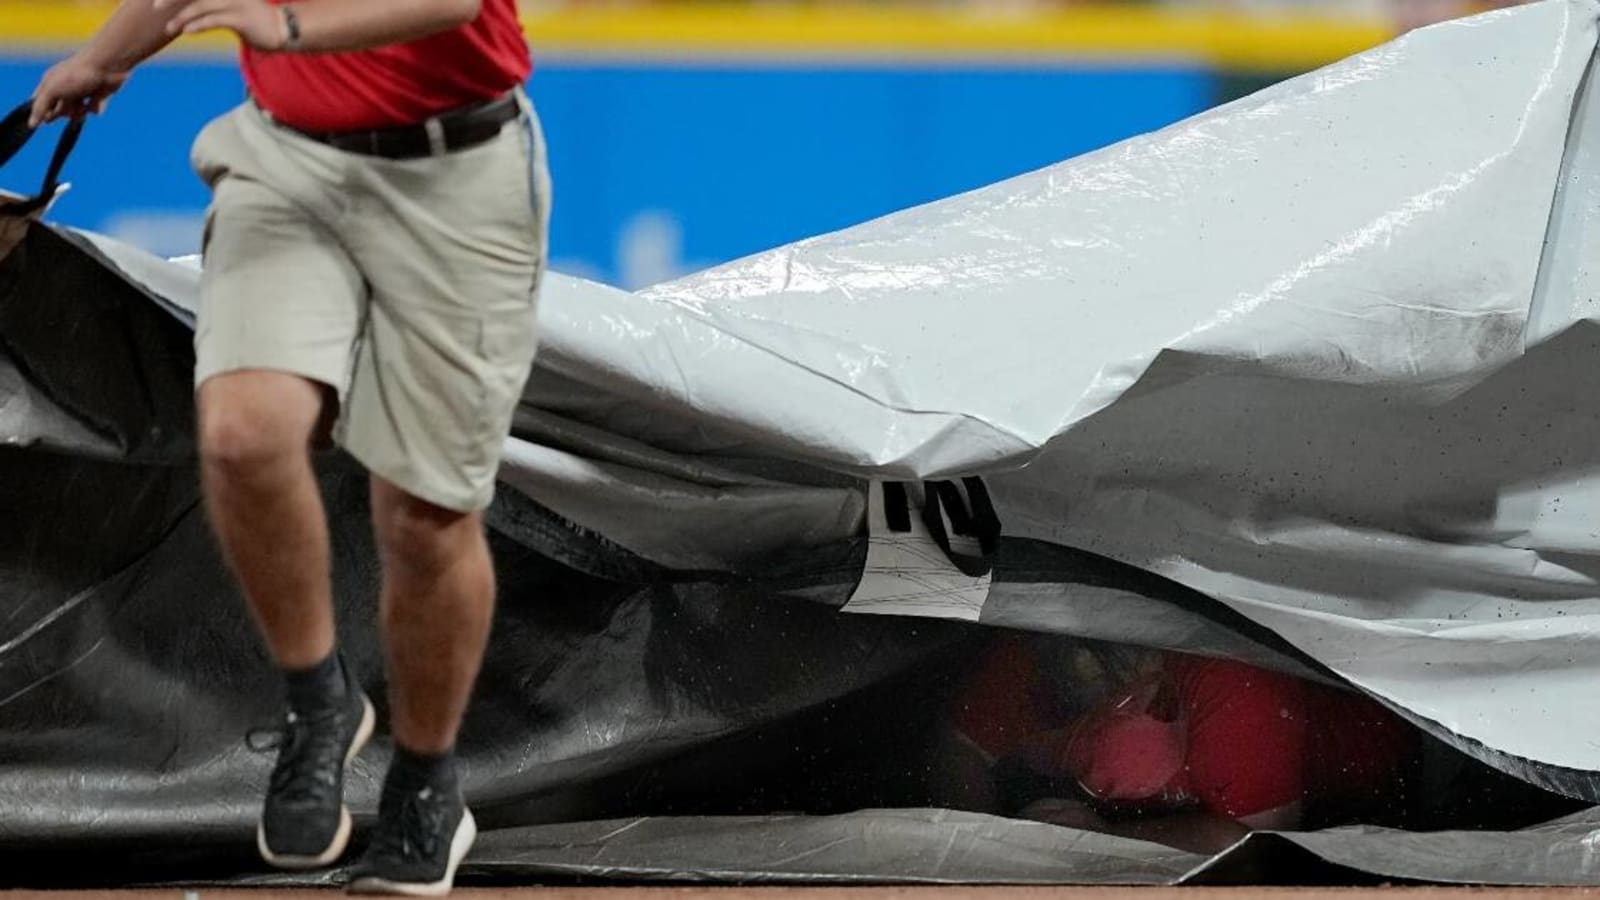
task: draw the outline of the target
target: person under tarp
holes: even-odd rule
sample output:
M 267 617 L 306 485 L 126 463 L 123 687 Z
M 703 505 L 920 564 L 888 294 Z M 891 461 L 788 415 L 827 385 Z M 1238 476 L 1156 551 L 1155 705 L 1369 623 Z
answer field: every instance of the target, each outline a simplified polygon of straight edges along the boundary
M 1233 661 L 1070 639 L 1003 634 L 988 647 L 952 703 L 950 751 L 963 795 L 954 799 L 965 808 L 1140 838 L 1200 852 L 1218 852 L 1255 829 L 1294 830 L 1360 822 L 1372 824 L 1398 822 L 1415 788 L 1423 744 L 1420 732 L 1363 695 Z

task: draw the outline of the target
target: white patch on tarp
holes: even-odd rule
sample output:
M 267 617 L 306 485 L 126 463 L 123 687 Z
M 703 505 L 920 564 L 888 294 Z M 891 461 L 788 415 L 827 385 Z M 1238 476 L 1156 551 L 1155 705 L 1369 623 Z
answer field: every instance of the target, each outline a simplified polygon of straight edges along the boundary
M 963 573 L 952 563 L 915 512 L 909 517 L 910 532 L 892 532 L 888 525 L 883 483 L 875 481 L 871 488 L 868 507 L 869 543 L 867 559 L 859 585 L 843 609 L 846 613 L 896 615 L 978 621 L 991 588 L 992 574 L 975 577 Z

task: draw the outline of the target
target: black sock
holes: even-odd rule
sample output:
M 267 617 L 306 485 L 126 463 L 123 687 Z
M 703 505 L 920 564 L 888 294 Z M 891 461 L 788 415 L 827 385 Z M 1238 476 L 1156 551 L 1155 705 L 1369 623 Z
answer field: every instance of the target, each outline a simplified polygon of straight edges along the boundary
M 413 791 L 428 787 L 448 789 L 455 787 L 454 755 L 450 750 L 440 754 L 425 754 L 414 752 L 396 743 L 394 756 L 387 779 L 388 786 L 401 791 Z
M 347 689 L 346 674 L 339 654 L 336 650 L 318 664 L 306 669 L 284 670 L 290 708 L 297 712 L 307 712 L 327 708 L 331 702 L 344 699 Z

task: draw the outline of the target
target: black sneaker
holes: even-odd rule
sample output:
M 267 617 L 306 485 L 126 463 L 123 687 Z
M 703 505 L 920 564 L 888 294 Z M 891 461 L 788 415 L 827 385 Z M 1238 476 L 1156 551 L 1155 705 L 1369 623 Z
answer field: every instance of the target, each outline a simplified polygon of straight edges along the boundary
M 252 733 L 248 738 L 251 748 L 260 751 L 276 749 L 280 752 L 271 776 L 257 835 L 258 850 L 265 861 L 278 868 L 300 870 L 322 867 L 333 863 L 346 849 L 352 829 L 351 815 L 343 802 L 344 770 L 370 739 L 375 725 L 375 709 L 359 687 L 349 682 L 347 693 L 324 710 L 288 714 L 282 728 Z
M 410 896 L 442 896 L 450 893 L 458 865 L 467 854 L 476 838 L 476 824 L 457 786 L 435 786 L 405 789 L 386 784 L 380 801 L 379 818 L 370 847 L 352 870 L 349 891 L 361 894 L 394 894 Z

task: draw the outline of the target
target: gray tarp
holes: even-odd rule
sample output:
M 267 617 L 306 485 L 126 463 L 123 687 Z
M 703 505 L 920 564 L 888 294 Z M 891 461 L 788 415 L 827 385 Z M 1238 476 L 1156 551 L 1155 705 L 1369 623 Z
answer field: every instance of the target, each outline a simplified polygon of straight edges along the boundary
M 567 718 L 567 742 L 517 750 L 515 734 L 499 734 L 479 787 L 514 805 L 549 788 L 572 759 L 593 775 L 596 755 L 647 735 L 659 752 L 829 703 L 913 669 L 956 639 L 918 616 L 1082 634 L 1236 657 L 1357 685 L 1435 733 L 1529 781 L 1600 801 L 1600 643 L 1600 504 L 1592 256 L 1600 247 L 1600 94 L 1588 90 L 1600 12 L 1597 0 L 1553 0 L 1425 31 L 1157 133 L 1000 184 L 633 294 L 554 275 L 541 308 L 544 349 L 515 426 L 490 523 L 498 538 L 580 578 L 642 587 L 621 605 L 671 633 L 700 601 L 726 610 L 799 598 L 893 618 L 804 626 L 820 657 L 764 667 L 759 683 L 782 696 L 763 706 L 745 682 L 645 669 L 628 726 L 604 736 Z M 10 301 L 0 327 L 0 441 L 26 448 L 8 459 L 7 479 L 78 477 L 70 460 L 127 460 L 149 483 L 129 490 L 128 527 L 90 574 L 37 573 L 33 544 L 60 530 L 46 486 L 9 484 L 33 519 L 12 544 L 0 662 L 0 716 L 46 683 L 94 693 L 110 672 L 99 658 L 107 625 L 103 594 L 133 597 L 204 552 L 205 592 L 226 593 L 194 517 L 192 489 L 178 475 L 193 461 L 178 339 L 196 304 L 194 271 L 91 236 L 71 234 L 53 252 L 25 243 L 36 265 L 75 258 L 144 289 L 143 299 L 111 304 L 65 275 Z M 1391 876 L 1517 882 L 1594 880 L 1586 820 L 1518 835 L 1544 856 L 1519 868 L 1487 857 L 1472 837 L 1327 834 L 1286 838 L 1327 859 Z M 924 507 L 922 481 L 979 475 L 955 492 L 975 509 L 991 496 L 1003 535 L 993 546 L 938 548 L 920 516 L 892 527 L 899 484 Z M 1127 869 L 1027 869 L 1047 880 L 1171 880 L 1187 869 L 1170 852 L 1053 829 L 978 823 L 1034 845 L 1134 847 Z M 119 812 L 111 783 L 70 827 L 111 819 L 127 834 L 163 833 L 159 811 Z M 206 767 L 233 778 L 226 735 L 193 746 L 169 735 L 203 791 Z M 874 835 L 909 813 L 807 824 L 823 847 L 833 827 Z M 918 873 L 869 854 L 822 868 L 901 879 Z M 196 820 L 222 832 L 248 819 L 248 790 Z M 34 803 L 27 767 L 0 773 L 0 803 Z M 22 837 L 48 836 L 55 807 L 0 823 Z M 346 477 L 329 485 L 351 535 L 361 509 Z M 371 588 L 360 540 L 351 537 L 346 578 Z M 60 751 L 38 709 L 26 752 Z M 73 355 L 82 330 L 99 334 L 106 355 Z M 501 651 L 523 690 L 535 673 Z M 604 658 L 618 673 L 639 638 Z M 740 871 L 697 859 L 684 872 Z M 70 299 L 75 306 L 55 320 L 39 309 Z M 224 665 L 235 689 L 260 682 Z M 153 720 L 175 729 L 184 719 L 168 708 Z M 73 621 L 75 639 L 40 640 Z M 810 683 L 818 669 L 848 676 Z

